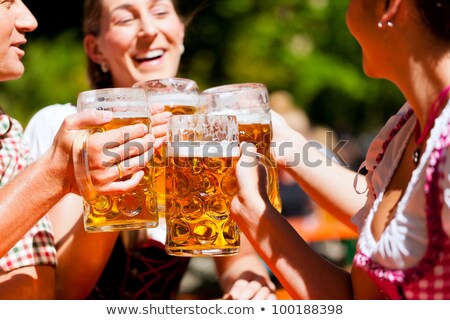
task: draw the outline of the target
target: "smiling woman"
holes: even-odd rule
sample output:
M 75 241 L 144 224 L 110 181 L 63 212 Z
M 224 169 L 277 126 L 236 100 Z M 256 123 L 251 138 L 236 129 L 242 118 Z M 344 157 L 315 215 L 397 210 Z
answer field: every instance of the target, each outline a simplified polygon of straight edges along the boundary
M 185 28 L 171 0 L 149 0 L 130 1 L 117 0 L 103 1 L 103 7 L 101 1 L 89 0 L 85 4 L 84 32 L 85 36 L 84 44 L 89 58 L 89 74 L 92 86 L 96 88 L 117 86 L 115 87 L 123 87 L 131 86 L 138 81 L 176 76 L 181 56 L 184 51 L 183 41 Z M 100 19 L 101 14 L 106 18 Z

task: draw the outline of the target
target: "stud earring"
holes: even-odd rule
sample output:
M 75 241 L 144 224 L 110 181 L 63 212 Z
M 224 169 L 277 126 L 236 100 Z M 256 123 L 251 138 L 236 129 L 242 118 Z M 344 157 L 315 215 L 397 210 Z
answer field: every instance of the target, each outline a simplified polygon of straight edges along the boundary
M 185 51 L 185 48 L 184 44 L 181 44 L 179 47 L 180 52 L 181 56 Z
M 101 69 L 103 73 L 107 73 L 109 70 L 109 68 L 106 62 L 102 62 L 100 66 L 101 66 Z
M 394 27 L 394 23 L 392 21 L 388 21 L 387 23 L 386 21 L 386 26 L 390 28 Z M 383 22 L 381 19 L 377 24 L 378 28 L 382 29 L 384 26 Z

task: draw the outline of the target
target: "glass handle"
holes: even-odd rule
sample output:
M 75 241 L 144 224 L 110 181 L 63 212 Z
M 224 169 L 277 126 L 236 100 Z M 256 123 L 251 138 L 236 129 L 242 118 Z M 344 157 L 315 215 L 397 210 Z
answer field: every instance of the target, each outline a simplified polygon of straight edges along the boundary
M 271 193 L 271 184 L 270 186 L 271 177 L 274 178 L 278 176 L 278 172 L 276 166 L 276 164 L 270 159 L 266 156 L 258 152 L 256 156 L 259 161 L 259 163 L 263 164 L 266 170 L 267 175 L 267 179 L 266 192 L 269 199 L 276 209 L 281 212 L 281 208 L 277 208 L 277 207 L 274 203 L 273 195 Z M 273 181 L 273 183 L 277 183 L 277 181 Z M 278 191 L 278 187 L 276 190 Z
M 82 130 L 76 136 L 73 145 L 73 151 L 74 171 L 76 180 L 80 193 L 86 201 L 100 212 L 110 208 L 109 198 L 98 194 L 93 185 L 90 174 L 89 169 L 88 140 L 90 134 L 89 130 Z

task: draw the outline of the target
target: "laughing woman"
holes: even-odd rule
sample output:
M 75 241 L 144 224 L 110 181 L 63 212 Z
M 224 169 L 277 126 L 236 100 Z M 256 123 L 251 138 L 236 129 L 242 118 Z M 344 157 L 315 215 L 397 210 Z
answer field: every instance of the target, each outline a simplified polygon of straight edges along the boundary
M 56 272 L 57 297 L 68 299 L 98 298 L 103 299 L 170 299 L 175 297 L 182 277 L 186 271 L 189 259 L 166 255 L 164 248 L 164 235 L 158 238 L 154 235 L 146 239 L 137 250 L 128 250 L 118 233 L 88 234 L 84 231 L 82 215 L 83 209 L 81 198 L 71 195 L 52 209 L 51 217 L 55 232 L 58 261 Z M 93 88 L 118 87 L 129 87 L 139 81 L 172 77 L 176 76 L 184 47 L 185 26 L 176 10 L 175 3 L 170 0 L 86 0 L 84 19 L 84 46 L 89 59 L 88 73 Z M 232 257 L 215 259 L 224 296 L 235 299 L 273 299 L 275 288 L 261 259 L 244 239 L 240 254 Z M 35 156 L 39 157 L 50 145 L 54 135 L 65 117 L 76 112 L 75 107 L 68 105 L 57 105 L 44 108 L 31 120 L 25 134 Z M 153 132 L 158 139 L 165 134 L 165 126 L 171 113 L 160 111 L 152 117 Z

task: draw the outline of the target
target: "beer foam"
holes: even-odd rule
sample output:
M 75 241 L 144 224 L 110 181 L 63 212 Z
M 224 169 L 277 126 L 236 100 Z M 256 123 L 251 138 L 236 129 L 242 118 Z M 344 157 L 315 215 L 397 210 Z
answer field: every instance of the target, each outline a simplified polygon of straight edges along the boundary
M 219 158 L 240 157 L 240 151 L 239 144 L 236 142 L 222 141 L 218 142 L 210 141 L 204 142 L 187 141 L 183 142 L 169 142 L 168 147 L 168 155 L 171 157 L 184 157 Z
M 134 119 L 139 118 L 150 118 L 150 114 L 147 112 L 148 113 L 140 112 L 114 112 L 113 114 L 113 118 L 127 119 L 132 118 Z
M 95 101 L 83 103 L 82 106 L 79 102 L 77 109 L 79 112 L 83 110 L 92 109 L 100 110 L 109 111 L 116 113 L 134 113 L 145 114 L 147 117 L 149 112 L 148 109 L 148 104 L 144 101 L 120 101 L 122 100 L 113 101 L 109 101 Z
M 173 106 L 171 105 L 184 106 L 191 106 L 198 107 L 198 98 L 199 100 L 198 94 L 178 93 L 170 93 L 161 94 L 149 92 L 147 96 L 148 98 L 148 103 L 151 105 L 168 105 Z
M 271 118 L 270 114 L 264 113 L 250 113 L 242 112 L 245 110 L 235 110 L 227 109 L 225 110 L 209 112 L 207 113 L 210 115 L 232 115 L 236 116 L 238 123 L 243 124 L 270 124 L 271 122 Z

